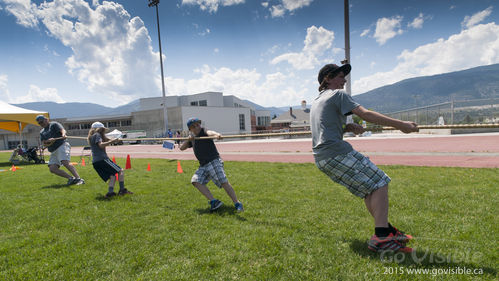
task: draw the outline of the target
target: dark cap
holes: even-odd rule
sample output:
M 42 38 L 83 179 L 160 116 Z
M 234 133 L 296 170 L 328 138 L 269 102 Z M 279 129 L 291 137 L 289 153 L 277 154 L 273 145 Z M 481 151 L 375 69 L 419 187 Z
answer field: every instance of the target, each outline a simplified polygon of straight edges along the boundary
M 351 65 L 349 64 L 345 64 L 340 67 L 335 64 L 327 64 L 321 68 L 318 75 L 318 80 L 319 84 L 321 84 L 323 80 L 327 75 L 335 73 L 343 72 L 345 76 L 349 74 L 351 70 Z
M 42 120 L 46 120 L 47 118 L 43 115 L 40 115 L 36 116 L 36 121 L 38 122 Z
M 187 123 L 187 127 L 189 128 L 195 123 L 199 123 L 197 122 L 201 123 L 201 120 L 195 117 L 192 117 L 188 119 Z

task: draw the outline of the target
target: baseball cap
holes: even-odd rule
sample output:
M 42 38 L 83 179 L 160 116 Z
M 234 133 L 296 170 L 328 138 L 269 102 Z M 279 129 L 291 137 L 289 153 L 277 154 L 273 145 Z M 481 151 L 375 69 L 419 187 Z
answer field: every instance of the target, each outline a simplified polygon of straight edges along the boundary
M 93 129 L 100 128 L 104 128 L 105 126 L 100 122 L 94 122 L 93 124 L 92 122 L 91 128 Z
M 39 122 L 39 121 L 47 119 L 44 115 L 39 115 L 37 116 L 36 117 L 36 121 Z
M 341 67 L 335 64 L 327 64 L 321 68 L 319 72 L 318 77 L 319 84 L 321 84 L 324 78 L 328 75 L 332 73 L 334 73 L 343 72 L 345 76 L 349 74 L 351 70 L 351 65 L 349 64 L 345 64 L 341 66 Z
M 192 117 L 188 119 L 187 123 L 187 127 L 190 128 L 193 124 L 198 122 L 201 123 L 201 120 L 195 117 Z

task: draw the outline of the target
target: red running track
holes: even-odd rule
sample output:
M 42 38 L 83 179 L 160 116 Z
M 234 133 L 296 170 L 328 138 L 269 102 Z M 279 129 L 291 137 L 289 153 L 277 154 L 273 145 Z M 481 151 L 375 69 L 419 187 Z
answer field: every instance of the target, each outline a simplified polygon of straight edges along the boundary
M 487 134 L 441 136 L 405 135 L 385 137 L 351 138 L 345 139 L 358 151 L 370 157 L 373 162 L 378 165 L 438 166 L 448 167 L 499 168 L 499 133 Z M 217 147 L 223 159 L 227 161 L 283 162 L 302 163 L 313 162 L 311 139 L 268 139 L 262 140 L 227 142 L 217 142 Z M 107 152 L 110 157 L 114 156 L 124 158 L 129 154 L 132 158 L 154 158 L 188 160 L 196 160 L 191 149 L 180 151 L 177 147 L 173 150 L 164 149 L 161 145 L 127 145 L 107 147 Z M 72 156 L 82 156 L 82 147 L 76 147 L 72 149 Z

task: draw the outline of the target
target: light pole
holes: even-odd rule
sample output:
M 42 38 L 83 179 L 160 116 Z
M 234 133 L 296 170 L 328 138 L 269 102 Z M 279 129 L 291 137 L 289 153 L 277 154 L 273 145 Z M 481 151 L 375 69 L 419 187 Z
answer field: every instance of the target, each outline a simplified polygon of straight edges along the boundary
M 344 22 L 345 44 L 345 60 L 341 62 L 343 63 L 341 64 L 350 64 L 350 50 L 349 17 L 349 2 L 348 0 L 344 0 Z M 349 74 L 346 78 L 347 82 L 346 83 L 346 91 L 348 95 L 351 95 L 351 74 Z M 347 123 L 353 123 L 353 118 L 350 114 L 347 118 Z
M 148 6 L 150 7 L 155 6 L 156 10 L 158 34 L 159 49 L 160 57 L 161 76 L 162 94 L 163 100 L 162 104 L 163 106 L 164 122 L 164 126 L 165 126 L 164 130 L 165 134 L 168 127 L 168 119 L 167 114 L 166 99 L 166 95 L 164 79 L 163 63 L 162 58 L 162 51 L 161 44 L 160 29 L 159 18 L 158 5 L 160 0 L 148 0 Z
M 346 63 L 350 64 L 350 49 L 349 18 L 349 0 L 344 0 L 344 23 L 345 43 L 345 60 L 341 62 L 344 64 Z M 346 77 L 347 82 L 346 85 L 346 91 L 350 96 L 351 94 L 351 74 Z

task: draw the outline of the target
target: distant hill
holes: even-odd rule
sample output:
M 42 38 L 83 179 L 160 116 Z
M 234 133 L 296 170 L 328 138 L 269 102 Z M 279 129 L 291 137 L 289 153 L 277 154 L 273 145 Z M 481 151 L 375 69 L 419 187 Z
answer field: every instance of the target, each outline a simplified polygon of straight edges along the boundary
M 430 76 L 420 77 L 403 80 L 394 84 L 381 87 L 359 95 L 355 95 L 354 99 L 362 105 L 367 108 L 382 112 L 391 112 L 421 106 L 451 101 L 451 95 L 457 100 L 482 99 L 495 97 L 499 97 L 499 63 L 494 65 L 482 66 L 465 70 Z
M 276 116 L 278 116 L 283 113 L 287 111 L 288 110 L 283 110 L 282 108 L 272 107 L 264 107 L 248 100 L 242 100 L 247 103 L 251 106 L 258 110 L 269 110 L 271 118 L 275 115 Z
M 42 102 L 29 102 L 31 103 L 16 104 L 12 104 L 22 108 L 40 111 L 44 111 L 49 112 L 51 118 L 59 118 L 80 117 L 100 115 L 106 115 L 105 111 L 106 113 L 114 108 L 111 108 L 91 103 L 78 103 L 74 102 L 68 103 Z
M 109 110 L 104 114 L 107 115 L 124 115 L 129 114 L 132 112 L 139 111 L 140 107 L 140 102 L 137 98 L 137 100 L 131 102 L 125 105 L 114 108 L 109 108 Z
M 430 76 L 420 77 L 403 80 L 394 84 L 377 88 L 365 93 L 353 96 L 355 100 L 365 107 L 371 109 L 385 113 L 450 101 L 452 96 L 457 100 L 463 100 L 493 98 L 499 98 L 499 64 L 483 66 L 460 71 Z M 139 99 L 128 104 L 114 108 L 107 107 L 91 103 L 70 103 L 36 102 L 20 104 L 13 104 L 23 108 L 49 112 L 52 118 L 63 118 L 112 115 L 124 115 L 139 110 Z M 277 116 L 289 110 L 289 106 L 281 107 L 264 107 L 248 100 L 243 101 L 259 110 L 269 110 L 272 116 Z M 299 109 L 302 105 L 293 105 L 293 109 Z
M 125 105 L 113 108 L 91 103 L 66 103 L 44 102 L 34 102 L 19 104 L 12 104 L 22 108 L 41 111 L 46 111 L 50 113 L 51 118 L 67 118 L 82 117 L 95 116 L 118 115 L 126 115 L 132 112 L 139 111 L 140 107 L 140 100 L 135 100 Z M 247 100 L 244 101 L 258 110 L 269 110 L 271 113 L 271 117 L 275 115 L 279 115 L 287 111 L 274 107 L 266 108 Z

